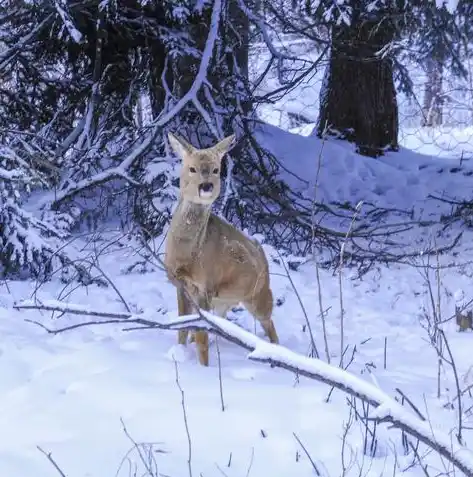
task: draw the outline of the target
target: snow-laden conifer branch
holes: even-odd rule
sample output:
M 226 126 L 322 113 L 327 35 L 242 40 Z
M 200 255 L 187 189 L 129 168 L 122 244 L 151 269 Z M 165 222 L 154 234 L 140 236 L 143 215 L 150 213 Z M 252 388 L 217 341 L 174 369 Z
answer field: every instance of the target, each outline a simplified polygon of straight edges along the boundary
M 231 322 L 202 310 L 198 314 L 182 316 L 171 322 L 160 322 L 152 319 L 154 311 L 150 310 L 142 314 L 101 312 L 90 307 L 51 300 L 41 302 L 31 300 L 15 305 L 15 309 L 35 309 L 80 315 L 87 315 L 97 317 L 94 321 L 83 322 L 57 329 L 49 329 L 43 323 L 34 322 L 51 333 L 56 334 L 86 326 L 116 323 L 126 325 L 126 330 L 139 329 L 156 329 L 175 330 L 183 328 L 194 330 L 208 330 L 250 351 L 248 358 L 253 361 L 269 364 L 327 384 L 369 403 L 375 408 L 370 417 L 378 422 L 387 422 L 416 438 L 448 460 L 468 477 L 473 477 L 473 453 L 441 431 L 434 430 L 428 422 L 422 420 L 374 385 L 340 368 L 331 365 L 319 359 L 305 357 L 280 345 L 271 344 Z
M 50 14 L 26 35 L 18 40 L 14 45 L 5 50 L 1 52 L 0 57 L 0 71 L 4 70 L 3 69 L 17 52 L 24 50 L 27 46 L 40 31 L 50 22 L 53 17 L 53 14 Z
M 81 32 L 77 29 L 71 16 L 68 10 L 68 6 L 65 0 L 56 0 L 54 3 L 55 9 L 56 9 L 72 39 L 73 39 L 75 43 L 79 43 L 83 40 L 83 36 Z
M 164 126 L 178 114 L 190 102 L 197 102 L 197 94 L 203 84 L 205 84 L 210 63 L 218 35 L 219 26 L 222 7 L 222 0 L 215 0 L 213 7 L 209 31 L 199 68 L 193 84 L 183 97 L 178 100 L 170 109 L 161 113 L 151 125 L 151 132 L 135 147 L 127 154 L 119 166 L 110 168 L 91 177 L 80 181 L 76 183 L 72 183 L 65 189 L 57 192 L 55 199 L 53 203 L 53 207 L 57 207 L 60 203 L 85 189 L 96 186 L 115 178 L 122 178 L 136 185 L 129 174 L 129 170 L 133 165 L 148 149 Z
M 241 10 L 243 11 L 250 21 L 256 25 L 261 33 L 264 41 L 268 49 L 273 57 L 279 61 L 286 60 L 298 61 L 302 61 L 301 58 L 296 57 L 285 53 L 277 49 L 277 48 L 273 43 L 268 32 L 265 21 L 251 10 L 245 3 L 243 0 L 238 0 L 238 4 Z

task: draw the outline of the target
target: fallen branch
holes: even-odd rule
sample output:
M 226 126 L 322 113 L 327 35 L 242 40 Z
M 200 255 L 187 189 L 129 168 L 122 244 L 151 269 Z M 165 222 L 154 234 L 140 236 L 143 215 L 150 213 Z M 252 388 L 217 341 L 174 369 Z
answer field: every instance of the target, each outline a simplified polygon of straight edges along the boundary
M 365 381 L 342 369 L 315 358 L 305 357 L 280 345 L 271 344 L 231 322 L 200 309 L 198 314 L 182 316 L 171 322 L 163 323 L 148 318 L 154 312 L 148 311 L 140 315 L 121 313 L 100 312 L 85 306 L 63 303 L 53 300 L 42 305 L 30 300 L 14 306 L 16 310 L 33 309 L 99 317 L 112 318 L 107 320 L 85 322 L 54 330 L 36 322 L 50 333 L 57 334 L 79 327 L 100 324 L 116 323 L 127 324 L 125 330 L 140 329 L 155 329 L 176 330 L 184 328 L 194 331 L 203 330 L 210 331 L 249 351 L 248 359 L 291 371 L 299 375 L 322 382 L 370 404 L 375 409 L 369 418 L 377 422 L 387 422 L 419 440 L 448 460 L 468 477 L 473 477 L 473 454 L 468 448 L 453 440 L 446 434 L 440 431 L 434 432 L 429 422 L 420 419 L 374 385 Z

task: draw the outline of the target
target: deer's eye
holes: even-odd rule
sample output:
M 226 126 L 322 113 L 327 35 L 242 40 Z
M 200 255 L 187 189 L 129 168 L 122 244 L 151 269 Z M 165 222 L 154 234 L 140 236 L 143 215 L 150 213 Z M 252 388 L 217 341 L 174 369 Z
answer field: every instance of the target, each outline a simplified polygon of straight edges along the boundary
M 196 173 L 197 172 L 195 168 L 194 167 L 190 167 L 189 170 L 191 173 Z
M 213 170 L 213 174 L 218 174 L 219 173 L 219 169 L 218 168 L 214 168 Z

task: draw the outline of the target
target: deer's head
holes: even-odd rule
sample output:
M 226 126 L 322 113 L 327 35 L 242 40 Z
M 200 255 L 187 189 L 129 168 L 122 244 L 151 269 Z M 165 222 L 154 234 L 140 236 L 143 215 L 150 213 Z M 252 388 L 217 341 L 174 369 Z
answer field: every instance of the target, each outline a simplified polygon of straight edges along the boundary
M 174 151 L 182 160 L 182 164 L 180 176 L 180 190 L 181 194 L 185 199 L 195 203 L 206 205 L 210 205 L 216 200 L 220 193 L 221 185 L 220 171 L 222 158 L 234 144 L 235 134 L 227 137 L 212 147 L 204 149 L 197 149 L 181 137 L 168 132 L 168 138 L 171 146 Z

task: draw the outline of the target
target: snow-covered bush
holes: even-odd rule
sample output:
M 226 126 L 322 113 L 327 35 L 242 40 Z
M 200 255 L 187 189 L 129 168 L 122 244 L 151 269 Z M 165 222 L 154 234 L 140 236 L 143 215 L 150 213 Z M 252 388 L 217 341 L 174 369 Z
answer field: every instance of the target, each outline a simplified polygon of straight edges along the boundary
M 50 220 L 38 218 L 24 207 L 27 196 L 36 189 L 51 184 L 48 175 L 51 171 L 41 172 L 35 165 L 28 162 L 34 156 L 22 157 L 18 154 L 18 148 L 13 148 L 5 144 L 0 146 L 0 273 L 3 277 L 8 276 L 20 277 L 35 276 L 48 276 L 56 266 L 60 265 L 67 259 L 64 252 L 59 252 L 59 246 L 63 239 L 67 237 L 67 226 L 71 225 L 72 217 L 63 217 L 63 229 L 56 227 Z M 47 168 L 47 162 L 42 162 L 43 169 Z

